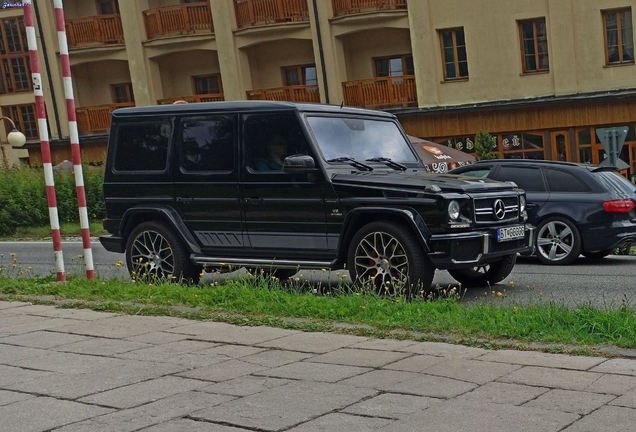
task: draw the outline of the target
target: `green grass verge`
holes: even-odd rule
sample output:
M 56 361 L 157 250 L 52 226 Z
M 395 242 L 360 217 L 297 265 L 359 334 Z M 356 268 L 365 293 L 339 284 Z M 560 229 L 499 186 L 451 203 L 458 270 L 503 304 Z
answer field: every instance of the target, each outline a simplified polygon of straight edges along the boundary
M 314 292 L 314 288 L 281 286 L 278 282 L 261 278 L 241 278 L 218 285 L 196 287 L 165 283 L 124 282 L 114 279 L 91 282 L 79 277 L 72 277 L 65 283 L 56 283 L 53 277 L 15 279 L 10 276 L 11 264 L 7 265 L 0 265 L 0 292 L 6 300 L 33 299 L 36 295 L 41 300 L 67 300 L 67 307 L 88 307 L 95 309 L 137 314 L 182 316 L 187 318 L 220 320 L 245 325 L 269 325 L 306 330 L 341 331 L 375 336 L 435 340 L 451 337 L 453 341 L 475 345 L 523 347 L 530 343 L 576 345 L 581 352 L 591 353 L 596 345 L 611 345 L 626 348 L 636 348 L 636 309 L 625 303 L 612 310 L 600 310 L 588 305 L 572 308 L 540 300 L 532 306 L 505 306 L 494 303 L 465 306 L 451 295 L 405 302 L 401 299 L 382 298 L 362 292 L 351 292 L 343 285 L 327 293 Z

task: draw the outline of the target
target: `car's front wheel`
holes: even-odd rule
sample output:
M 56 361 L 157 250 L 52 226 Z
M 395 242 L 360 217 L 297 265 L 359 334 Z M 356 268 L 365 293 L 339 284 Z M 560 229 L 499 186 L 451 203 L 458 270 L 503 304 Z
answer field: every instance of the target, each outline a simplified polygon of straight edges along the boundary
M 580 235 L 575 225 L 567 219 L 559 217 L 551 217 L 540 222 L 537 228 L 536 251 L 536 255 L 541 263 L 551 265 L 565 265 L 570 264 L 576 260 L 581 252 L 582 243 Z
M 140 224 L 134 228 L 128 238 L 126 249 L 126 259 L 128 269 L 133 279 L 143 278 L 144 280 L 159 279 L 171 281 L 185 281 L 189 283 L 198 283 L 201 270 L 190 261 L 188 252 L 178 236 L 165 224 L 159 221 L 149 221 Z
M 379 294 L 411 297 L 418 295 L 422 291 L 429 290 L 434 276 L 435 268 L 423 252 L 421 246 L 410 231 L 398 223 L 387 221 L 379 221 L 370 223 L 359 230 L 352 239 L 348 254 L 348 265 L 351 276 L 356 284 L 363 287 L 372 287 Z
M 516 262 L 517 254 L 506 256 L 502 259 L 483 266 L 478 266 L 466 269 L 448 269 L 450 275 L 465 287 L 474 287 L 485 286 L 495 284 L 506 278 L 512 271 Z

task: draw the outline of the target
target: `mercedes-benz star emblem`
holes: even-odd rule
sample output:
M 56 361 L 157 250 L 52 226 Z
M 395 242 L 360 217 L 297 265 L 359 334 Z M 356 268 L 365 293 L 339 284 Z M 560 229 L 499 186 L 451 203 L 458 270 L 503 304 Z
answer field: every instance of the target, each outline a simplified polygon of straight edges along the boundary
M 494 201 L 493 212 L 495 216 L 498 220 L 502 220 L 505 216 L 506 211 L 504 202 L 500 199 L 498 199 Z

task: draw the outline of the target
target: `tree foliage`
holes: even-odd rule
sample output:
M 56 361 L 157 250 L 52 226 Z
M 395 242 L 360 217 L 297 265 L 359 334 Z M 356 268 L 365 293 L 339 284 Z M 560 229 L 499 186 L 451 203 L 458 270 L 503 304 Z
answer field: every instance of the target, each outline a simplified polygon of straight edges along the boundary
M 498 159 L 500 155 L 496 154 L 491 153 L 497 150 L 497 139 L 484 130 L 480 130 L 475 138 L 476 159 L 481 160 Z

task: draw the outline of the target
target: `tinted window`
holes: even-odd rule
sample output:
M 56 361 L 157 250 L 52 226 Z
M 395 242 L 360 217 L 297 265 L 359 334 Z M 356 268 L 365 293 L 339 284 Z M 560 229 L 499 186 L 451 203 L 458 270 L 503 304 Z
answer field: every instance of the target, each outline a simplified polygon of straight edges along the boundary
M 469 176 L 483 178 L 488 178 L 490 173 L 490 169 L 488 168 L 481 168 L 483 169 L 478 169 L 456 173 L 459 175 Z M 455 174 L 454 171 L 453 174 Z
M 171 126 L 169 122 L 156 121 L 151 123 L 120 124 L 117 129 L 117 146 L 114 163 L 114 169 L 117 171 L 165 171 L 167 164 L 167 160 L 169 140 L 171 132 Z
M 594 173 L 595 178 L 599 180 L 609 191 L 621 193 L 632 193 L 636 192 L 636 186 L 635 186 L 625 178 L 619 174 L 613 171 L 602 171 Z
M 219 116 L 213 117 L 202 118 L 189 118 L 182 121 L 180 150 L 181 166 L 184 171 L 231 171 L 234 166 L 234 123 L 232 118 Z
M 541 192 L 546 191 L 545 185 L 541 173 L 540 169 L 536 168 L 522 167 L 514 167 L 501 166 L 497 174 L 496 179 L 502 181 L 513 181 L 520 188 L 526 191 Z
M 564 171 L 546 168 L 544 170 L 548 184 L 549 190 L 552 192 L 588 192 L 589 188 L 575 176 L 569 173 Z

